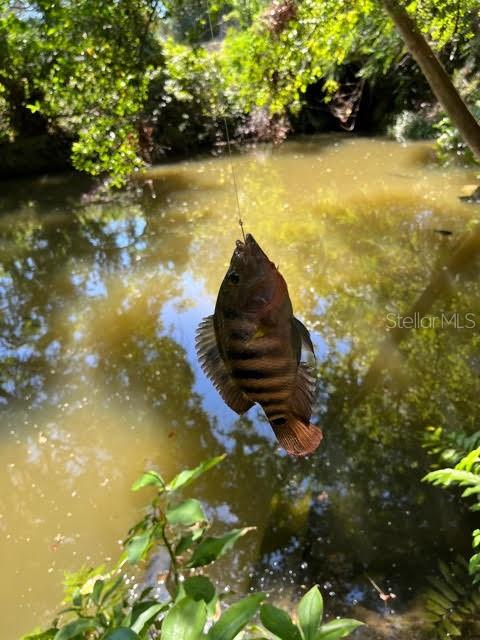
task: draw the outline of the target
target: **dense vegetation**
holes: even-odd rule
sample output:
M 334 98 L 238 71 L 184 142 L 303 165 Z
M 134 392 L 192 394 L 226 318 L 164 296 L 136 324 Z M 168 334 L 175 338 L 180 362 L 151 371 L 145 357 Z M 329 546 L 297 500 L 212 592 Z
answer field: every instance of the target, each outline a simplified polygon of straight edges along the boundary
M 214 3 L 172 0 L 163 4 L 155 0 L 44 1 L 0 0 L 0 139 L 4 157 L 0 169 L 4 175 L 19 171 L 26 155 L 30 155 L 30 170 L 40 163 L 42 152 L 49 158 L 69 154 L 74 167 L 94 175 L 111 175 L 114 184 L 120 185 L 132 170 L 169 154 L 195 151 L 224 142 L 222 117 L 226 115 L 236 139 L 281 140 L 290 132 L 314 132 L 333 128 L 383 130 L 391 123 L 398 138 L 414 135 L 439 137 L 443 159 L 464 149 L 458 135 L 436 105 L 424 80 L 378 0 L 363 0 L 358 2 L 274 0 L 270 2 L 225 0 Z M 473 110 L 480 111 L 480 90 L 477 69 L 480 53 L 478 2 L 474 0 L 429 0 L 409 3 L 408 8 L 451 74 Z M 18 152 L 11 157 L 7 152 L 13 148 Z
M 278 640 L 338 640 L 347 636 L 363 623 L 349 619 L 334 619 L 323 624 L 323 599 L 317 586 L 313 586 L 300 601 L 297 611 L 298 624 L 294 624 L 288 613 L 266 602 L 267 593 L 256 593 L 246 596 L 222 611 L 221 600 L 211 580 L 200 572 L 230 550 L 238 539 L 248 533 L 248 528 L 236 529 L 217 537 L 207 535 L 210 524 L 200 501 L 196 499 L 179 500 L 178 493 L 223 459 L 222 455 L 204 462 L 194 469 L 182 471 L 168 483 L 154 470 L 146 472 L 132 487 L 135 491 L 147 486 L 155 486 L 156 494 L 143 518 L 131 528 L 124 543 L 125 551 L 115 567 L 108 570 L 104 567 L 82 570 L 66 580 L 66 606 L 49 628 L 25 636 L 22 640 L 97 640 L 138 640 L 144 638 L 158 638 L 166 640 L 234 640 L 244 628 L 251 640 L 269 637 Z M 143 576 L 131 590 L 128 586 L 127 566 L 152 561 L 163 547 L 169 559 L 165 576 L 158 583 L 156 575 L 150 581 Z M 261 625 L 251 622 L 258 612 Z

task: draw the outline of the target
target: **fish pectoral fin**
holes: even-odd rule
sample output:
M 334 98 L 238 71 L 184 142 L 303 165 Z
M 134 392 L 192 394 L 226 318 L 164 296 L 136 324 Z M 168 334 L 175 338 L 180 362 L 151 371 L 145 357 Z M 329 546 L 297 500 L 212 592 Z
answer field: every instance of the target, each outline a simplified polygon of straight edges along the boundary
M 217 344 L 213 316 L 207 316 L 200 324 L 196 333 L 196 347 L 197 355 L 204 373 L 210 378 L 212 382 L 219 392 L 225 402 L 232 410 L 241 415 L 253 406 L 254 403 L 242 392 L 231 376 L 220 354 Z
M 305 423 L 294 416 L 290 416 L 281 423 L 280 420 L 272 420 L 271 425 L 278 440 L 282 448 L 291 455 L 298 456 L 308 455 L 317 449 L 321 442 L 323 437 L 322 431 L 317 427 L 311 424 Z

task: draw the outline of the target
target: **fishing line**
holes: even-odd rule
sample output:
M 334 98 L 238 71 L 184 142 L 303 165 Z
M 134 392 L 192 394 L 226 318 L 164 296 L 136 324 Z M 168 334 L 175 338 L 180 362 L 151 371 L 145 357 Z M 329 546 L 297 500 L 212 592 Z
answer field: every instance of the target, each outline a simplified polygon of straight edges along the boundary
M 246 241 L 240 205 L 239 195 L 235 171 L 233 166 L 231 146 L 228 125 L 226 116 L 224 113 L 223 118 L 226 142 L 228 150 L 229 164 L 235 195 L 238 218 L 238 222 L 241 229 L 244 242 Z M 207 14 L 211 37 L 212 42 L 214 39 L 214 35 L 210 12 L 210 0 L 207 0 Z

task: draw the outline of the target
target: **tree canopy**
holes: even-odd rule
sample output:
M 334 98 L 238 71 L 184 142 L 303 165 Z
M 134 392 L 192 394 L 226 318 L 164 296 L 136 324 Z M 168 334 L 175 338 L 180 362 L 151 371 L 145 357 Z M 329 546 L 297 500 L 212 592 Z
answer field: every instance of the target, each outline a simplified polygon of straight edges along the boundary
M 430 92 L 379 0 L 324 0 L 220 1 L 208 3 L 177 0 L 160 4 L 157 0 L 65 0 L 0 0 L 0 143 L 35 134 L 62 135 L 70 141 L 72 166 L 94 175 L 109 175 L 118 186 L 132 171 L 170 151 L 178 153 L 213 145 L 220 136 L 218 122 L 222 115 L 231 119 L 233 132 L 262 139 L 282 139 L 290 127 L 297 131 L 300 114 L 310 108 L 333 115 L 339 127 L 352 128 L 366 87 L 371 92 L 371 112 L 381 111 L 382 94 L 378 87 L 388 87 L 388 116 L 430 99 Z M 479 88 L 474 72 L 480 57 L 479 12 L 477 0 L 417 0 L 408 4 L 407 9 L 450 72 L 455 73 L 474 110 L 479 108 Z

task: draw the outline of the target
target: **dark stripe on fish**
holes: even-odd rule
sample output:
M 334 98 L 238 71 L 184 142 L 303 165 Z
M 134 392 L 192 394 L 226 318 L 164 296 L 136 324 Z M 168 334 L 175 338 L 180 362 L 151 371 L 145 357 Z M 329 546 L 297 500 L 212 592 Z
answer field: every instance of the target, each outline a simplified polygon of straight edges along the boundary
M 262 345 L 258 340 L 251 340 L 251 333 L 234 330 L 230 333 L 230 337 L 233 342 L 228 343 L 228 349 L 232 359 L 247 359 L 257 357 L 263 357 L 268 356 L 272 358 L 279 357 L 285 357 L 289 355 L 284 346 L 281 342 L 274 340 L 269 340 L 266 345 L 264 340 Z
M 258 381 L 258 385 L 252 385 L 248 382 L 236 380 L 237 384 L 248 397 L 257 402 L 262 402 L 271 398 L 278 404 L 279 402 L 288 401 L 292 393 L 292 386 L 289 384 L 282 381 L 280 384 L 276 383 L 273 385 L 263 384 L 263 381 Z M 261 401 L 259 398 L 261 395 Z
M 284 403 L 279 403 L 276 405 L 269 408 L 265 408 L 264 403 L 262 403 L 262 407 L 268 420 L 276 419 L 274 418 L 287 415 L 288 410 Z
M 265 378 L 267 374 L 263 371 L 256 369 L 243 369 L 234 367 L 232 370 L 232 375 L 238 379 L 250 379 L 261 380 Z
M 240 315 L 239 311 L 234 308 L 230 308 L 232 309 L 223 309 L 222 313 L 225 319 L 236 319 L 240 317 Z
M 285 402 L 284 400 L 280 400 L 272 398 L 267 398 L 266 400 L 262 400 L 261 404 L 266 413 L 279 410 L 283 411 Z
M 227 358 L 231 360 L 247 360 L 261 358 L 266 355 L 266 352 L 262 350 L 245 350 L 242 346 L 237 349 L 227 349 L 226 354 Z
M 253 391 L 249 392 L 244 389 L 241 389 L 248 394 L 250 399 L 263 405 L 266 400 L 272 399 L 276 400 L 276 403 L 279 404 L 283 402 L 287 402 L 290 395 L 290 391 L 288 390 L 269 391 L 271 390 L 257 391 Z
M 286 422 L 285 414 L 282 413 L 271 417 L 268 417 L 269 422 L 274 423 L 275 423 L 275 421 L 279 420 L 283 421 L 284 419 Z
M 257 371 L 264 371 L 273 374 L 274 372 L 277 374 L 286 374 L 290 372 L 294 372 L 292 365 L 286 358 L 282 357 L 272 358 L 268 356 L 247 360 L 240 360 L 233 358 L 230 359 L 234 372 L 240 376 L 250 377 L 250 372 Z

